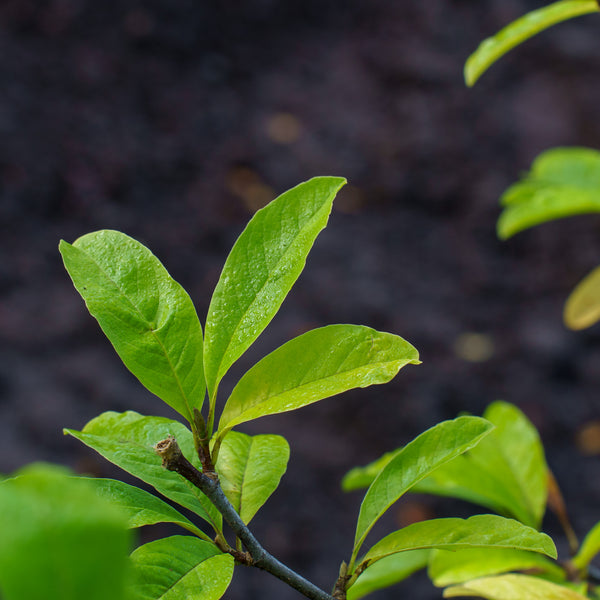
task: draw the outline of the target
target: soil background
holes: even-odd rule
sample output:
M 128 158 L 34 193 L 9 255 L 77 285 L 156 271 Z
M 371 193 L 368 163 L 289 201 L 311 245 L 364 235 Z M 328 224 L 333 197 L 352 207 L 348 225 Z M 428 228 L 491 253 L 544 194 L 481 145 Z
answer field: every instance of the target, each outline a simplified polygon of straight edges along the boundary
M 420 349 L 423 365 L 405 368 L 391 384 L 349 393 L 296 412 L 256 421 L 244 430 L 285 434 L 293 454 L 281 486 L 255 520 L 255 533 L 274 554 L 323 587 L 332 586 L 339 564 L 349 554 L 361 494 L 342 494 L 338 485 L 345 471 L 404 444 L 431 425 L 464 411 L 479 414 L 496 398 L 516 403 L 536 423 L 580 536 L 600 518 L 599 431 L 600 336 L 598 327 L 575 334 L 562 326 L 562 304 L 573 285 L 600 261 L 599 218 L 582 217 L 544 225 L 500 243 L 495 234 L 499 196 L 543 149 L 563 145 L 600 146 L 600 19 L 593 15 L 553 28 L 508 55 L 470 91 L 462 81 L 462 64 L 482 39 L 526 11 L 546 3 L 528 0 L 457 0 L 425 2 L 370 0 L 203 0 L 1 0 L 0 17 L 0 472 L 10 472 L 30 461 L 55 460 L 82 472 L 121 477 L 108 463 L 60 432 L 63 426 L 79 428 L 103 410 L 130 410 L 173 417 L 174 413 L 144 389 L 122 365 L 73 288 L 61 263 L 56 244 L 100 228 L 119 229 L 147 244 L 194 299 L 202 321 L 229 249 L 254 211 L 281 192 L 315 175 L 342 175 L 349 180 L 311 254 L 305 270 L 273 323 L 232 371 L 224 390 L 259 357 L 308 328 L 339 322 L 361 323 L 402 335 Z M 481 509 L 445 499 L 409 496 L 389 512 L 387 531 L 422 517 L 469 515 Z M 299 595 L 264 573 L 238 569 L 226 599 L 292 599 Z M 442 594 L 419 575 L 372 598 L 440 598 Z M 144 540 L 171 530 L 156 528 L 141 532 Z M 561 534 L 549 516 L 547 530 Z

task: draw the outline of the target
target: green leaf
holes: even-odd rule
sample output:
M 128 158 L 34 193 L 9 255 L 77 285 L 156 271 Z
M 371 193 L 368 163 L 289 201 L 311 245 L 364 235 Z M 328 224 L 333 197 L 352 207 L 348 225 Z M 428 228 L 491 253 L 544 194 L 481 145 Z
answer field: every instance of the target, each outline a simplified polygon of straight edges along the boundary
M 209 541 L 212 541 L 188 519 L 172 507 L 160 499 L 144 490 L 117 480 L 100 478 L 86 478 L 92 488 L 94 488 L 99 496 L 108 500 L 115 505 L 119 506 L 127 516 L 129 528 L 133 528 L 167 522 L 179 525 L 191 532 Z
M 587 148 L 569 147 L 551 149 L 540 154 L 534 161 L 529 172 L 518 182 L 509 187 L 501 197 L 500 202 L 504 208 L 499 218 L 497 226 L 498 237 L 506 239 L 525 229 L 553 220 L 581 214 L 600 212 L 600 152 Z
M 5 600 L 96 600 L 124 600 L 129 567 L 128 555 L 132 538 L 126 527 L 126 518 L 117 507 L 100 498 L 86 481 L 73 477 L 64 470 L 48 465 L 32 465 L 0 484 L 0 528 L 2 539 L 0 546 L 0 596 Z
M 133 411 L 123 413 L 105 412 L 88 423 L 81 432 L 66 429 L 65 432 L 72 435 L 116 465 L 154 487 L 160 493 L 197 514 L 211 524 L 216 531 L 220 530 L 222 521 L 220 514 L 205 495 L 197 488 L 177 473 L 164 469 L 161 465 L 161 460 L 154 450 L 155 444 L 171 435 L 175 437 L 183 453 L 197 468 L 201 468 L 195 450 L 191 432 L 182 424 L 166 418 L 156 417 L 145 417 Z
M 207 382 L 210 396 L 214 398 L 220 380 L 231 366 L 252 344 L 274 316 L 303 268 L 308 254 L 319 232 L 326 226 L 334 197 L 346 180 L 335 177 L 318 177 L 301 184 L 283 194 L 255 214 L 236 242 L 227 259 L 210 304 L 206 325 L 206 347 L 204 361 Z
M 137 581 L 134 590 L 134 600 L 216 600 L 223 596 L 232 578 L 234 561 L 230 555 L 221 553 L 214 545 L 190 536 L 173 536 L 148 543 L 135 550 L 131 556 L 134 566 Z
M 120 232 L 108 230 L 102 230 L 82 236 L 71 245 L 62 240 L 59 247 L 66 268 L 76 288 L 85 301 L 89 311 L 96 319 L 126 366 L 144 386 L 189 420 L 193 422 L 193 408 L 201 409 L 205 393 L 202 331 L 193 303 L 183 288 L 173 280 L 158 259 L 142 244 Z
M 353 468 L 344 475 L 341 484 L 342 490 L 348 492 L 369 487 L 377 476 L 399 451 L 401 449 L 389 452 L 387 452 L 379 458 L 367 465 Z
M 486 577 L 478 579 L 444 590 L 444 598 L 463 596 L 484 598 L 488 600 L 585 600 L 586 597 L 566 587 L 535 577 L 517 574 L 508 574 L 495 577 Z
M 530 12 L 514 21 L 493 36 L 484 40 L 473 54 L 467 59 L 464 70 L 466 84 L 471 87 L 488 68 L 510 50 L 540 32 L 558 23 L 575 17 L 594 12 L 598 12 L 599 8 L 596 0 L 562 0 Z
M 389 555 L 406 551 L 422 549 L 435 549 L 454 550 L 472 547 L 487 547 L 519 549 L 542 553 L 556 558 L 556 549 L 550 537 L 516 521 L 495 515 L 477 515 L 467 519 L 451 518 L 434 519 L 415 523 L 388 535 L 370 549 L 363 558 L 363 562 L 374 562 Z
M 332 325 L 312 330 L 291 340 L 264 358 L 247 372 L 237 384 L 226 404 L 219 425 L 220 436 L 238 424 L 260 417 L 296 409 L 350 389 L 389 382 L 405 364 L 419 364 L 418 353 L 414 347 L 400 337 L 362 326 L 350 325 Z
M 566 577 L 565 571 L 553 561 L 538 553 L 512 549 L 498 548 L 476 548 L 474 549 L 466 549 L 450 552 L 443 550 L 437 550 L 432 553 L 429 561 L 428 572 L 429 577 L 436 586 L 441 587 L 460 583 L 481 577 L 495 575 L 512 571 L 530 571 L 541 574 L 556 581 L 564 581 Z
M 405 579 L 417 571 L 427 566 L 430 550 L 414 550 L 388 556 L 374 563 L 363 572 L 347 591 L 347 600 L 357 600 L 377 590 L 389 587 Z
M 355 556 L 367 535 L 375 523 L 393 503 L 418 482 L 440 466 L 476 445 L 494 427 L 487 421 L 477 417 L 460 417 L 454 420 L 442 422 L 426 431 L 398 452 L 377 476 L 367 491 L 361 505 L 357 525 L 353 555 Z
M 246 525 L 278 486 L 281 478 L 286 470 L 290 452 L 288 442 L 280 435 L 263 435 L 251 436 L 236 432 L 230 432 L 221 447 L 216 466 L 223 491 Z
M 565 305 L 563 319 L 566 326 L 573 330 L 579 330 L 587 328 L 595 324 L 600 318 L 600 267 L 596 267 L 585 278 L 580 281 L 571 293 L 568 298 Z
M 600 552 L 600 521 L 587 533 L 577 553 L 572 560 L 573 564 L 579 569 L 582 570 L 588 567 L 593 558 Z

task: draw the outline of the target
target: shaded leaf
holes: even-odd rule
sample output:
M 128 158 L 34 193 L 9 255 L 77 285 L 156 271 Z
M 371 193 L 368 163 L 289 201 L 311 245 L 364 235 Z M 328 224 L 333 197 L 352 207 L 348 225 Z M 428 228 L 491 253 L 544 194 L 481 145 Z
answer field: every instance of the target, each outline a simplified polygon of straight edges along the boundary
M 484 598 L 488 600 L 584 600 L 586 597 L 566 587 L 535 577 L 517 574 L 508 574 L 495 577 L 486 577 L 478 579 L 444 590 L 444 598 L 463 596 Z
M 480 76 L 494 63 L 511 49 L 542 31 L 560 22 L 582 15 L 598 11 L 599 7 L 595 0 L 562 0 L 531 12 L 514 21 L 493 36 L 484 40 L 473 54 L 467 59 L 464 70 L 465 80 L 468 86 L 473 86 Z
M 96 319 L 126 366 L 148 390 L 155 394 L 190 421 L 193 417 L 193 408 L 202 408 L 205 391 L 202 357 L 203 347 L 201 326 L 191 299 L 182 287 L 172 279 L 158 259 L 142 244 L 120 232 L 108 230 L 102 230 L 82 236 L 71 245 L 62 240 L 59 247 L 66 268 L 76 288 L 83 298 L 89 311 Z
M 210 303 L 205 330 L 206 339 L 204 363 L 209 393 L 213 399 L 220 380 L 230 367 L 251 345 L 274 316 L 303 268 L 308 254 L 318 234 L 326 225 L 335 195 L 345 183 L 345 179 L 334 177 L 318 177 L 301 184 L 283 194 L 255 214 L 234 245 L 228 257 Z
M 222 597 L 230 583 L 233 572 L 234 560 L 230 555 L 221 553 L 215 545 L 190 536 L 173 536 L 148 543 L 135 550 L 131 556 L 136 576 L 136 583 L 133 595 L 134 600 L 176 600 L 180 599 L 193 600 L 217 600 Z
M 600 267 L 597 267 L 578 283 L 569 296 L 565 304 L 563 317 L 565 325 L 573 330 L 579 330 L 584 329 L 593 325 L 600 319 Z M 599 202 L 600 200 L 600 188 L 599 190 Z
M 476 445 L 494 427 L 487 421 L 477 417 L 460 417 L 454 420 L 442 422 L 426 431 L 398 452 L 377 476 L 367 491 L 360 508 L 355 538 L 354 553 L 356 554 L 366 536 L 376 522 L 390 506 L 419 481 L 448 461 Z
M 201 466 L 195 452 L 192 433 L 182 424 L 163 417 L 145 417 L 133 411 L 128 411 L 124 413 L 105 412 L 88 423 L 81 432 L 67 429 L 65 432 L 72 435 L 116 465 L 154 487 L 160 493 L 202 517 L 218 531 L 221 526 L 221 516 L 206 496 L 188 481 L 175 472 L 168 471 L 161 466 L 161 460 L 153 448 L 155 444 L 171 435 L 175 437 L 184 455 L 200 470 Z
M 418 353 L 414 347 L 400 337 L 362 326 L 352 325 L 331 325 L 310 331 L 291 340 L 264 358 L 247 372 L 235 387 L 224 408 L 218 430 L 221 436 L 236 425 L 260 417 L 296 409 L 350 389 L 389 382 L 405 364 L 419 364 Z
M 534 161 L 529 172 L 518 182 L 509 187 L 500 199 L 503 209 L 497 224 L 498 237 L 506 239 L 525 229 L 553 220 L 586 213 L 595 213 L 600 211 L 600 152 L 587 148 L 572 147 L 570 148 L 554 148 L 540 154 Z

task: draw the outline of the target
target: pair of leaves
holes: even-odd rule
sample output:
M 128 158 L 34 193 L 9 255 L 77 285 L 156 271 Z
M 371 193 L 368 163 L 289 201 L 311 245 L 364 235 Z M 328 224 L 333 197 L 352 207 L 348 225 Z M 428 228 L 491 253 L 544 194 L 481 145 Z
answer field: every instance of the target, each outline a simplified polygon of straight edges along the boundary
M 494 63 L 513 48 L 542 31 L 560 22 L 579 16 L 600 11 L 597 0 L 561 0 L 533 11 L 516 20 L 501 30 L 495 35 L 483 41 L 474 53 L 467 59 L 464 70 L 465 80 L 468 86 L 473 86 L 482 74 Z

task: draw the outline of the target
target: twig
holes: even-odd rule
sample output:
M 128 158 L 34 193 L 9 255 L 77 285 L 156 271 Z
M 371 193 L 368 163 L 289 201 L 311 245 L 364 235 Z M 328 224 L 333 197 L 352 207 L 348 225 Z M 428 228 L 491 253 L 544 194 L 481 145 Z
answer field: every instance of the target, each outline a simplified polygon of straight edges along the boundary
M 218 481 L 209 477 L 194 467 L 185 457 L 181 451 L 174 437 L 169 437 L 155 445 L 156 452 L 162 459 L 162 465 L 168 470 L 178 473 L 202 491 L 210 500 L 219 511 L 236 536 L 241 540 L 248 552 L 243 552 L 227 547 L 226 551 L 236 558 L 239 562 L 265 570 L 295 589 L 311 600 L 333 600 L 333 596 L 325 592 L 301 576 L 268 553 L 260 544 L 249 530 L 224 494 Z

